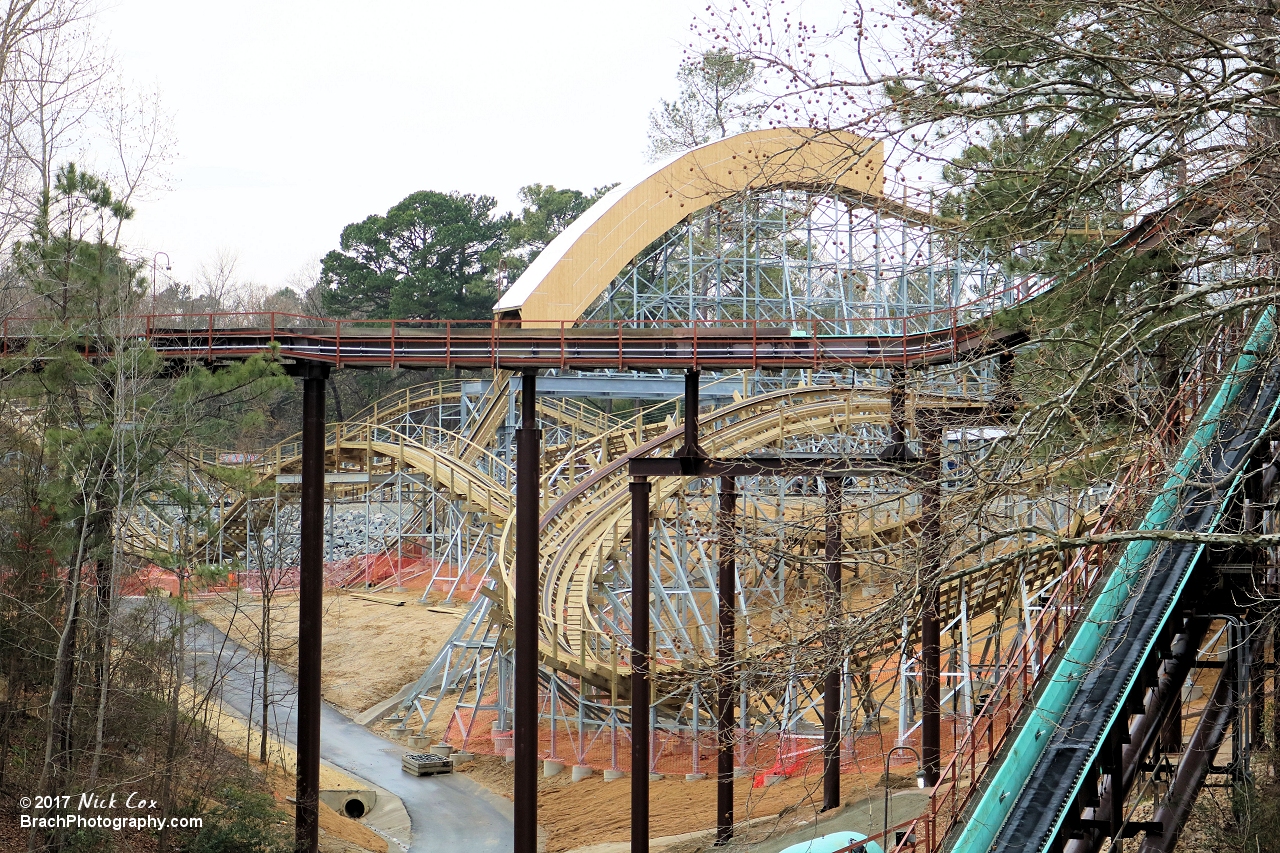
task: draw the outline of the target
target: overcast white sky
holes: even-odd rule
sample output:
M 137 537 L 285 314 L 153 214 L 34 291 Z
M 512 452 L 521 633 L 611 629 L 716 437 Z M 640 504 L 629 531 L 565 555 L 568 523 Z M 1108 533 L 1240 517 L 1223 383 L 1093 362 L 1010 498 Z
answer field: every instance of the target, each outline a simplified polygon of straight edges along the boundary
M 220 248 L 237 252 L 241 278 L 265 285 L 279 285 L 337 244 L 341 227 L 387 208 L 416 189 L 494 194 L 502 208 L 515 209 L 517 188 L 533 182 L 583 189 L 629 177 L 643 167 L 648 113 L 662 97 L 675 95 L 675 76 L 697 3 L 686 0 L 645 0 L 641 3 L 606 0 L 379 0 L 357 3 L 316 0 L 223 0 L 217 3 L 178 3 L 171 0 L 119 0 L 101 14 L 122 71 L 135 81 L 159 81 L 164 101 L 174 115 L 179 154 L 171 191 L 140 207 L 126 238 L 136 249 L 169 253 L 175 278 L 186 281 Z

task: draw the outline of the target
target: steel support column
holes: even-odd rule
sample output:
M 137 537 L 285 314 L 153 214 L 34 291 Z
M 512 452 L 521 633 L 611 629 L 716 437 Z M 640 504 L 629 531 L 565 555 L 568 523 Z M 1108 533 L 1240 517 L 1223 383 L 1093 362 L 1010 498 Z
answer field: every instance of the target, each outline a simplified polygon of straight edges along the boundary
M 937 581 L 941 558 L 941 536 L 940 467 L 941 432 L 935 428 L 921 434 L 921 448 L 923 463 L 921 468 L 922 570 L 923 598 L 921 636 L 921 662 L 922 730 L 921 753 L 925 786 L 931 787 L 937 784 L 941 770 L 940 669 L 940 626 Z
M 890 389 L 889 393 L 890 417 L 889 445 L 881 454 L 881 458 L 888 460 L 907 460 L 910 455 L 906 440 L 906 392 L 904 371 L 894 368 L 890 373 Z
M 698 460 L 706 455 L 698 445 L 699 419 L 699 410 L 700 372 L 695 369 L 685 372 L 684 381 L 683 414 L 683 446 L 677 449 L 673 455 L 682 460 L 682 473 L 687 476 L 694 475 Z
M 647 853 L 649 846 L 649 780 L 650 715 L 649 641 L 650 625 L 650 484 L 646 478 L 634 477 L 630 484 L 632 519 L 632 586 L 631 590 L 632 620 L 632 696 L 631 719 L 632 726 L 631 787 L 631 853 Z
M 318 805 L 320 760 L 321 670 L 323 592 L 325 426 L 325 381 L 329 371 L 326 365 L 301 364 L 294 370 L 303 380 L 303 415 L 300 510 L 299 607 L 296 806 L 295 811 L 295 850 L 315 853 L 318 849 Z
M 734 477 L 722 477 L 719 501 L 718 559 L 719 563 L 718 587 L 717 700 L 717 815 L 716 846 L 727 844 L 732 839 L 734 816 L 734 727 L 736 632 L 736 483 Z
M 840 766 L 841 656 L 839 652 L 840 637 L 835 627 L 842 615 L 841 578 L 841 553 L 842 549 L 841 524 L 843 478 L 829 477 L 825 479 L 826 491 L 825 519 L 826 523 L 824 556 L 826 564 L 829 597 L 827 619 L 832 628 L 826 648 L 828 669 L 824 681 L 823 714 L 823 811 L 837 808 L 840 803 Z
M 1001 352 L 998 359 L 998 386 L 993 407 L 997 414 L 1006 415 L 1010 414 L 1016 410 L 1019 403 L 1018 395 L 1014 388 L 1015 358 L 1013 351 Z
M 685 372 L 684 407 L 683 419 L 684 423 L 684 440 L 686 448 L 695 448 L 698 443 L 698 418 L 700 403 L 699 399 L 700 383 L 700 372 L 696 370 Z
M 516 432 L 516 537 L 514 623 L 514 809 L 514 853 L 536 853 L 538 845 L 537 830 L 537 772 L 539 733 L 538 710 L 538 573 L 541 433 L 537 425 L 535 372 L 525 372 L 522 377 L 521 398 L 521 426 Z
M 1214 759 L 1237 714 L 1238 706 L 1232 663 L 1228 662 L 1221 672 L 1188 743 L 1187 749 L 1174 772 L 1167 794 L 1156 810 L 1153 822 L 1161 826 L 1161 834 L 1148 833 L 1139 849 L 1139 853 L 1169 853 L 1176 846 L 1181 830 L 1190 814 L 1197 795 L 1212 767 Z

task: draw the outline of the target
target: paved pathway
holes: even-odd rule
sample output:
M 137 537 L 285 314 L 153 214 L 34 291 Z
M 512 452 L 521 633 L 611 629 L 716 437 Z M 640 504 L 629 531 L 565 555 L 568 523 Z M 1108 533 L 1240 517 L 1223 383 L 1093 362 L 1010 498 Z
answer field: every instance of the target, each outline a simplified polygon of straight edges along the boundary
M 512 804 L 462 776 L 415 777 L 401 771 L 401 756 L 408 750 L 359 726 L 325 703 L 321 723 L 321 758 L 348 773 L 394 793 L 402 800 L 412 822 L 411 852 L 462 851 L 466 853 L 504 853 L 512 850 Z M 213 626 L 202 622 L 188 631 L 196 677 L 208 680 L 212 661 L 221 658 L 221 692 L 224 703 L 249 720 L 258 715 L 252 713 L 255 664 L 261 664 L 245 650 L 233 644 Z M 293 678 L 286 672 L 272 667 L 272 693 L 275 698 L 273 725 L 279 736 L 291 744 L 295 743 L 295 694 Z

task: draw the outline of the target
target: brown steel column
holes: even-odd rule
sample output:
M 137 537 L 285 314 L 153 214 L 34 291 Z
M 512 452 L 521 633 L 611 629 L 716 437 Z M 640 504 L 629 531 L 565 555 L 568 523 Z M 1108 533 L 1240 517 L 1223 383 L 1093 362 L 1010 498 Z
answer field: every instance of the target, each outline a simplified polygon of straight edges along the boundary
M 1265 626 L 1256 621 L 1250 624 L 1249 635 L 1251 639 L 1250 648 L 1255 650 L 1255 655 L 1250 662 L 1250 750 L 1266 749 L 1264 720 L 1266 683 L 1265 674 Z M 1254 643 L 1253 638 L 1258 638 Z
M 736 630 L 736 485 L 734 477 L 721 477 L 718 514 L 719 564 L 718 588 L 717 699 L 717 824 L 715 846 L 724 845 L 732 839 L 734 816 L 734 729 Z
M 931 787 L 937 784 L 941 771 L 940 668 L 940 623 L 938 609 L 937 577 L 940 566 L 941 551 L 940 458 L 942 436 L 939 430 L 931 429 L 921 434 L 921 448 L 923 459 L 921 467 L 922 565 L 922 590 L 923 596 L 921 636 L 922 749 L 921 754 L 925 786 Z
M 1000 353 L 998 361 L 998 388 L 994 403 L 994 408 L 998 414 L 1010 414 L 1016 410 L 1019 402 L 1017 393 L 1014 389 L 1013 381 L 1015 370 L 1015 357 L 1012 351 Z
M 514 663 L 514 853 L 537 853 L 537 770 L 539 743 L 538 698 L 538 576 L 541 430 L 537 429 L 535 372 L 523 373 L 521 391 L 521 425 L 516 434 L 516 537 L 514 621 L 515 658 Z
M 890 370 L 890 386 L 888 386 L 888 445 L 881 453 L 881 459 L 897 461 L 910 459 L 911 453 L 906 443 L 906 374 L 899 368 Z
M 296 806 L 295 811 L 295 850 L 315 853 L 318 849 L 318 804 L 320 757 L 322 616 L 323 610 L 323 541 L 325 442 L 325 383 L 328 373 L 327 365 L 298 365 L 295 373 L 303 378 L 303 415 L 300 510 L 299 607 Z
M 649 719 L 650 704 L 649 651 L 650 614 L 649 609 L 650 584 L 649 545 L 650 529 L 649 525 L 650 483 L 643 477 L 634 477 L 630 484 L 632 519 L 632 584 L 631 593 L 632 615 L 632 693 L 631 722 L 632 726 L 631 789 L 631 853 L 645 853 L 649 848 L 649 754 L 650 742 Z
M 698 446 L 700 371 L 692 370 L 685 373 L 684 406 L 683 420 L 684 436 L 684 445 L 686 449 L 692 449 Z
M 840 742 L 841 676 L 839 646 L 839 636 L 834 627 L 842 615 L 841 576 L 841 540 L 842 478 L 828 476 L 825 480 L 826 488 L 826 516 L 825 557 L 829 590 L 827 618 L 832 629 L 827 644 L 826 655 L 829 668 L 824 679 L 823 718 L 823 811 L 837 808 L 840 803 Z

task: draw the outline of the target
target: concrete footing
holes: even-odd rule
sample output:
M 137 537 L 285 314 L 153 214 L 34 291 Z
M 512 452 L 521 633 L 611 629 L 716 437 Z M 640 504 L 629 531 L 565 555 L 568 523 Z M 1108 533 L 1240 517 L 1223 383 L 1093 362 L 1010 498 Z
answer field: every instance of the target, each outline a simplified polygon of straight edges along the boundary
M 590 766 L 584 765 L 575 765 L 571 768 L 572 782 L 578 782 L 592 775 L 594 771 Z
M 708 774 L 699 772 L 697 773 L 691 773 L 685 774 L 685 781 L 692 782 L 705 780 Z
M 786 777 L 782 775 L 769 774 L 764 776 L 764 786 L 767 787 L 771 786 L 785 779 Z
M 450 745 L 446 743 L 437 743 L 430 746 L 430 753 L 444 757 L 448 757 L 454 752 L 454 748 Z
M 603 781 L 608 782 L 618 780 L 623 778 L 626 776 L 625 771 L 608 769 L 603 771 Z
M 665 778 L 664 774 L 651 772 L 649 775 L 650 782 L 657 781 L 661 781 Z
M 474 760 L 474 755 L 468 752 L 456 751 L 450 755 L 450 757 L 455 768 Z
M 415 735 L 408 735 L 408 742 L 411 747 L 428 747 L 431 743 L 431 739 L 429 736 Z
M 509 747 L 504 750 L 504 759 L 506 763 L 513 763 L 514 761 L 515 752 L 513 747 Z
M 548 759 L 543 761 L 543 778 L 550 778 L 555 776 L 562 772 L 565 766 L 563 762 Z

